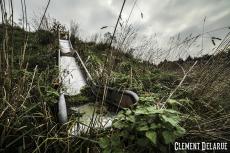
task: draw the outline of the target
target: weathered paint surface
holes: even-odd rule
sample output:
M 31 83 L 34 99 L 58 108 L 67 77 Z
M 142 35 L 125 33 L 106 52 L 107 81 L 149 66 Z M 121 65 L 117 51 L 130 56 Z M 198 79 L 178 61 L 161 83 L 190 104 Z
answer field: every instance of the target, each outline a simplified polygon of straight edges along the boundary
M 79 94 L 81 89 L 86 85 L 86 81 L 84 77 L 83 73 L 78 65 L 77 66 L 76 60 L 74 57 L 68 56 L 60 56 L 59 61 L 59 68 L 60 78 L 62 86 L 62 92 L 66 95 L 75 95 Z M 63 53 L 67 53 L 71 52 L 71 45 L 68 40 L 60 40 L 59 42 L 62 54 Z

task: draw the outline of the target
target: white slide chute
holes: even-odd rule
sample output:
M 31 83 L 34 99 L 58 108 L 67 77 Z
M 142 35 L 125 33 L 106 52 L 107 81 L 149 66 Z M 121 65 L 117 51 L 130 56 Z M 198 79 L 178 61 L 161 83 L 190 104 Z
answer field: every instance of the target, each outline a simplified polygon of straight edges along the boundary
M 77 52 L 73 49 L 71 44 L 69 40 L 59 40 L 59 46 L 60 48 L 58 57 L 59 63 L 59 77 L 61 85 L 61 89 L 60 94 L 58 105 L 58 114 L 59 122 L 64 123 L 68 122 L 66 103 L 64 95 L 73 96 L 79 94 L 80 94 L 81 89 L 85 87 L 86 85 L 86 79 L 88 76 L 89 80 L 93 81 L 91 76 L 85 66 L 82 60 Z M 103 115 L 97 114 L 95 110 L 96 110 L 100 109 L 96 105 L 92 103 L 89 103 L 84 105 L 76 107 L 68 108 L 71 110 L 75 112 L 75 114 L 81 114 L 82 116 L 78 119 L 82 124 L 78 123 L 72 127 L 69 131 L 70 134 L 74 135 L 78 135 L 82 133 L 86 133 L 90 128 L 106 128 L 111 126 L 112 124 L 112 119 L 111 115 L 107 114 L 108 115 Z M 81 64 L 84 70 L 85 70 L 86 76 L 85 76 L 80 67 L 77 63 Z M 73 54 L 77 54 L 77 59 L 73 56 Z M 80 60 L 78 62 L 75 60 Z
M 79 94 L 81 89 L 86 85 L 86 80 L 84 77 L 84 75 L 80 68 L 77 64 L 75 58 L 70 56 L 66 56 L 63 54 L 67 54 L 72 52 L 72 47 L 69 41 L 67 40 L 59 40 L 60 47 L 59 60 L 59 70 L 60 78 L 62 86 L 62 92 L 66 95 L 72 96 L 75 95 Z M 61 56 L 62 55 L 64 56 Z
M 69 40 L 59 40 L 59 54 L 58 58 L 59 62 L 59 78 L 61 85 L 60 96 L 58 106 L 58 118 L 61 123 L 66 123 L 68 120 L 67 115 L 67 111 L 65 99 L 65 95 L 72 96 L 79 94 L 81 90 L 87 83 L 91 86 L 91 90 L 99 96 L 103 97 L 104 91 L 103 86 L 96 85 L 96 84 L 90 74 L 80 56 L 76 50 L 74 50 Z M 98 106 L 94 103 L 89 103 L 84 105 L 76 107 L 68 108 L 76 114 L 80 115 L 79 122 L 81 122 L 72 127 L 69 132 L 73 135 L 79 135 L 77 134 L 88 132 L 92 128 L 106 128 L 111 127 L 114 116 L 108 111 L 105 113 L 101 112 L 103 106 Z M 138 95 L 132 91 L 126 90 L 121 90 L 109 87 L 106 87 L 107 92 L 106 96 L 106 100 L 111 101 L 108 104 L 116 106 L 119 108 L 127 108 L 132 105 L 135 105 L 139 99 Z

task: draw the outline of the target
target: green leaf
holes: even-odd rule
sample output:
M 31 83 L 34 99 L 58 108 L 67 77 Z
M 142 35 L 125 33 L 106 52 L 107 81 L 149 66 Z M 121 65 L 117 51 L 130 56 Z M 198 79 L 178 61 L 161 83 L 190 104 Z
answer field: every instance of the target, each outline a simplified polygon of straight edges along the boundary
M 157 133 L 154 131 L 147 131 L 145 134 L 148 139 L 154 144 L 156 144 L 157 138 Z
M 145 107 L 141 106 L 143 107 L 138 107 L 135 111 L 135 115 L 149 115 L 163 113 L 163 110 L 161 109 L 156 109 L 156 107 L 152 106 L 147 106 L 149 107 L 143 106 Z
M 126 116 L 126 120 L 129 121 L 133 123 L 135 122 L 135 116 L 134 116 L 128 115 L 130 116 Z
M 144 125 L 144 126 L 137 127 L 137 130 L 140 131 L 148 131 L 149 130 L 149 126 L 148 125 Z
M 159 109 L 155 109 L 157 108 L 153 106 L 150 106 L 146 107 L 146 110 L 152 114 L 153 113 L 158 113 L 162 111 Z
M 129 109 L 128 108 L 125 112 L 126 115 L 131 115 L 132 113 L 133 112 Z
M 181 113 L 175 110 L 171 109 L 165 109 L 164 112 L 165 113 L 177 114 L 181 114 Z
M 183 105 L 177 101 L 178 100 L 173 99 L 169 99 L 167 102 L 168 104 L 173 105 Z
M 183 127 L 177 126 L 176 129 L 176 131 L 174 132 L 176 136 L 179 136 L 177 137 L 184 135 L 186 131 Z
M 114 127 L 118 129 L 122 129 L 123 128 L 123 124 L 121 122 L 117 121 L 116 121 L 112 124 L 113 126 Z
M 145 102 L 154 102 L 155 101 L 155 97 L 151 97 L 153 96 L 149 97 L 140 97 L 140 101 Z
M 100 147 L 104 149 L 110 146 L 110 142 L 109 138 L 101 138 L 100 137 L 99 142 Z
M 58 97 L 59 95 L 60 94 L 56 91 L 48 90 L 46 91 L 48 96 L 53 96 L 53 95 Z
M 155 129 L 160 128 L 162 126 L 160 124 L 156 125 L 157 124 L 153 123 L 150 125 L 150 128 L 154 130 Z
M 164 139 L 166 145 L 167 144 L 171 143 L 175 140 L 175 136 L 174 136 L 173 132 L 168 131 L 164 131 L 163 130 L 162 135 Z
M 121 113 L 120 111 L 116 117 L 118 119 L 124 118 L 125 117 L 124 113 L 126 112 L 121 111 Z
M 166 109 L 165 108 L 164 113 L 166 113 L 170 114 L 168 113 L 176 115 L 181 114 L 181 113 L 175 110 L 171 109 Z
M 164 115 L 162 115 L 162 117 L 165 122 L 169 122 L 172 126 L 176 127 L 178 124 L 179 120 L 176 120 L 172 118 L 168 117 Z
M 136 116 L 137 115 L 147 115 L 149 113 L 146 108 L 141 107 L 139 108 L 135 111 Z

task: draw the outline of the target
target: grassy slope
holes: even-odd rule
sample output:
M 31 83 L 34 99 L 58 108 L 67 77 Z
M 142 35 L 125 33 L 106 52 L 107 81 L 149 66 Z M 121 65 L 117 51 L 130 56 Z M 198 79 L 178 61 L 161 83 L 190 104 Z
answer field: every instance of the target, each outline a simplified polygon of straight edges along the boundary
M 160 103 L 165 101 L 173 90 L 175 89 L 182 79 L 184 75 L 181 66 L 186 72 L 196 60 L 197 63 L 192 71 L 188 74 L 181 87 L 175 92 L 171 98 L 177 102 L 172 104 L 168 103 L 167 107 L 176 109 L 185 114 L 183 125 L 187 130 L 187 137 L 184 138 L 190 141 L 195 140 L 200 142 L 200 138 L 207 141 L 216 139 L 223 140 L 229 140 L 230 136 L 228 132 L 229 130 L 229 121 L 225 119 L 229 116 L 230 85 L 230 71 L 229 62 L 230 60 L 229 51 L 220 53 L 214 56 L 209 56 L 207 55 L 203 57 L 193 59 L 189 58 L 185 61 L 179 60 L 180 61 L 171 62 L 165 61 L 157 66 L 134 59 L 131 55 L 128 55 L 118 51 L 114 51 L 113 64 L 113 71 L 109 82 L 111 86 L 127 88 L 137 92 L 141 98 L 140 104 L 143 105 L 149 104 L 154 105 L 161 105 Z M 88 64 L 92 66 L 91 72 L 93 73 L 99 69 L 103 69 L 103 64 L 107 50 L 105 44 L 88 43 L 79 47 L 82 55 L 86 58 L 86 56 L 90 56 L 92 61 Z
M 229 113 L 230 87 L 230 68 L 229 66 L 230 56 L 230 51 L 222 52 L 214 56 L 206 55 L 202 57 L 193 59 L 189 58 L 185 61 L 168 62 L 168 61 L 163 62 L 157 66 L 135 59 L 130 55 L 115 50 L 112 63 L 113 67 L 112 75 L 109 81 L 110 86 L 121 87 L 133 90 L 138 93 L 141 98 L 140 104 L 147 104 L 157 105 L 166 100 L 172 91 L 178 86 L 184 75 L 181 66 L 186 72 L 197 60 L 197 63 L 191 72 L 187 76 L 182 85 L 173 95 L 171 98 L 180 103 L 176 104 L 167 104 L 168 108 L 172 107 L 191 117 L 185 118 L 184 127 L 188 130 L 187 134 L 191 136 L 191 139 L 197 140 L 201 137 L 208 140 L 216 139 L 225 140 L 229 140 L 230 136 L 228 132 L 229 128 L 229 121 L 226 121 L 226 117 Z M 91 72 L 94 74 L 99 69 L 103 69 L 103 64 L 106 57 L 102 56 L 107 54 L 106 45 L 104 44 L 87 43 L 82 46 L 78 46 L 82 55 L 86 58 L 86 56 L 90 56 L 92 61 L 89 62 L 89 68 L 91 64 L 92 66 Z M 95 74 L 94 78 L 98 78 Z
M 46 148 L 51 151 L 64 150 L 68 148 L 69 150 L 82 149 L 78 147 L 80 142 L 82 146 L 97 148 L 94 144 L 89 141 L 82 141 L 82 139 L 73 140 L 61 135 L 67 127 L 56 124 L 55 119 L 50 109 L 57 101 L 58 96 L 55 87 L 52 83 L 57 77 L 57 71 L 55 67 L 56 60 L 55 57 L 56 54 L 55 49 L 57 48 L 54 42 L 46 44 L 43 40 L 47 38 L 43 30 L 40 34 L 29 33 L 28 46 L 26 50 L 26 55 L 23 68 L 19 68 L 20 54 L 23 47 L 25 32 L 20 29 L 16 29 L 14 33 L 14 68 L 12 71 L 14 75 L 13 80 L 13 84 L 8 89 L 15 92 L 13 98 L 11 94 L 3 96 L 4 91 L 1 90 L 2 99 L 1 110 L 5 110 L 1 115 L 1 145 L 0 149 L 6 147 L 8 151 L 14 149 L 9 147 L 13 146 L 17 149 L 27 150 L 39 148 L 42 152 Z M 229 60 L 229 53 L 223 53 L 222 56 L 216 56 L 211 64 L 206 67 L 202 64 L 207 60 L 201 57 L 193 72 L 188 76 L 182 86 L 175 93 L 171 98 L 172 100 L 165 106 L 178 110 L 184 114 L 184 121 L 182 125 L 187 129 L 187 135 L 194 136 L 190 138 L 198 139 L 200 138 L 209 140 L 218 137 L 221 139 L 229 139 L 228 128 L 229 122 L 226 122 L 224 115 L 228 115 L 227 110 L 222 106 L 229 107 L 225 102 L 229 97 Z M 87 66 L 95 79 L 102 84 L 105 82 L 104 75 L 108 73 L 110 69 L 112 70 L 108 80 L 111 87 L 130 89 L 134 91 L 140 96 L 140 105 L 155 105 L 160 107 L 170 94 L 177 86 L 183 77 L 182 72 L 176 62 L 165 62 L 157 66 L 135 59 L 129 54 L 125 54 L 117 50 L 113 50 L 113 58 L 108 63 L 106 60 L 109 54 L 108 46 L 102 43 L 96 44 L 93 42 L 87 43 L 77 40 L 75 48 L 77 48 L 84 61 L 88 59 Z M 86 102 L 91 100 L 87 93 L 72 99 L 75 102 Z M 187 70 L 194 60 L 189 60 L 184 62 L 178 63 Z M 197 87 L 195 83 L 200 79 L 201 74 L 204 74 L 201 79 L 201 83 Z M 205 88 L 201 85 L 207 83 L 211 87 Z M 215 66 L 217 74 L 213 76 L 213 69 Z M 1 84 L 7 86 L 6 82 L 3 78 Z M 201 67 L 205 68 L 205 73 L 200 72 Z M 95 139 L 95 134 L 86 138 Z M 38 65 L 38 71 L 34 71 L 35 65 Z M 20 88 L 20 92 L 15 89 L 15 85 Z M 26 144 L 25 149 L 23 146 L 23 138 Z M 215 126 L 216 130 L 209 132 Z M 27 97 L 28 90 L 31 94 Z M 9 104 L 15 109 L 10 109 Z M 26 63 L 30 64 L 26 69 Z M 36 77 L 32 80 L 34 73 Z M 222 63 L 215 63 L 220 60 Z M 31 89 L 31 81 L 33 85 Z M 215 87 L 215 92 L 212 91 Z M 186 136 L 185 139 L 190 139 Z M 60 134 L 58 137 L 56 133 Z M 49 140 L 54 139 L 55 141 Z

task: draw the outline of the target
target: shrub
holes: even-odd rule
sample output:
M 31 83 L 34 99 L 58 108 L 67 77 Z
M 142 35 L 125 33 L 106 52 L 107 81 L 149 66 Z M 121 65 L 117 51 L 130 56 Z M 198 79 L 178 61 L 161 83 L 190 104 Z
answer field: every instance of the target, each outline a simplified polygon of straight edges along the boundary
M 116 130 L 108 137 L 101 138 L 99 143 L 101 148 L 102 148 L 104 153 L 111 152 L 168 152 L 169 144 L 175 141 L 179 137 L 183 136 L 186 130 L 178 124 L 180 120 L 180 113 L 174 110 L 168 109 L 157 109 L 153 106 L 139 106 L 134 110 L 126 110 L 118 114 L 117 118 L 113 121 L 113 128 Z

